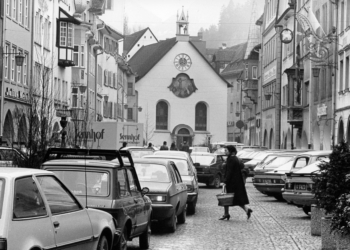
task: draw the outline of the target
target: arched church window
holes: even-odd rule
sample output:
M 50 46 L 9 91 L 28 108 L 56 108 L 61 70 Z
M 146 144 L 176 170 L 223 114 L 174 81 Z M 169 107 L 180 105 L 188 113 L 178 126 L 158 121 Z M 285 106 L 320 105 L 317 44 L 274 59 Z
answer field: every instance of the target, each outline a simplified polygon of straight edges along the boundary
M 196 105 L 195 112 L 195 130 L 198 131 L 206 131 L 207 129 L 207 108 L 205 104 L 203 103 L 199 103 Z
M 159 101 L 156 107 L 156 129 L 159 130 L 167 130 L 168 128 L 168 104 L 165 102 L 163 101 Z

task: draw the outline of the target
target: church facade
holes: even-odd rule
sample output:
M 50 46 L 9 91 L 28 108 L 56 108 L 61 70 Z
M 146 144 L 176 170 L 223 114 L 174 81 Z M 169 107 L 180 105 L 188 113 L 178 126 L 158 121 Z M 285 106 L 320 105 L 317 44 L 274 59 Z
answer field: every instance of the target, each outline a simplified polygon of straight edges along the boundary
M 174 141 L 178 148 L 185 140 L 189 145 L 202 145 L 209 142 L 226 141 L 227 133 L 227 92 L 230 85 L 216 72 L 197 48 L 190 40 L 188 32 L 188 19 L 182 11 L 177 23 L 177 37 L 142 47 L 128 62 L 137 74 L 135 88 L 138 93 L 138 105 L 142 107 L 142 114 L 139 114 L 139 122 L 144 124 L 144 137 L 147 143 L 151 142 L 155 145 L 161 145 L 165 140 L 169 145 Z

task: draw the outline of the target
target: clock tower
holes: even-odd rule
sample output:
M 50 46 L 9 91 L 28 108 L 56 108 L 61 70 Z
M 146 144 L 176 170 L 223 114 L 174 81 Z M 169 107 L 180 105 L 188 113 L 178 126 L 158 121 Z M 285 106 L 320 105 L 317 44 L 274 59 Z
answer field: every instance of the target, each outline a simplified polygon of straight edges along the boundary
M 189 32 L 188 12 L 186 17 L 184 10 L 182 7 L 182 11 L 180 15 L 180 17 L 177 13 L 177 18 L 176 27 L 177 25 L 176 40 L 179 41 L 189 41 L 189 35 L 188 30 Z

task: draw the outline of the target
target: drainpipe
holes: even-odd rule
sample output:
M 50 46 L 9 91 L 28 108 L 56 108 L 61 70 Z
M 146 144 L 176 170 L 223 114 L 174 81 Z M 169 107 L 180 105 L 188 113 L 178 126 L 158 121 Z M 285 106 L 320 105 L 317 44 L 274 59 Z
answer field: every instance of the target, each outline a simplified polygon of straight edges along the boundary
M 332 127 L 332 149 L 334 148 L 335 144 L 335 129 L 336 119 L 335 121 L 336 113 L 336 93 L 337 93 L 336 89 L 337 85 L 337 81 L 338 55 L 338 0 L 335 4 L 336 20 L 335 42 L 333 54 L 333 62 L 335 66 L 335 69 L 332 65 L 332 70 L 334 75 L 333 90 L 333 94 L 332 111 L 334 115 L 333 114 Z
M 5 91 L 4 82 L 5 84 L 4 77 L 4 71 L 2 74 L 1 94 L 1 105 L 0 124 L 0 136 L 1 140 L 0 141 L 2 141 L 3 137 L 4 117 L 4 105 Z M 2 27 L 3 33 L 2 47 L 4 50 L 6 43 L 6 22 L 7 16 L 5 8 L 4 8 L 2 13 L 4 18 L 3 19 L 3 29 Z M 3 65 L 4 63 L 4 56 L 2 53 L 2 58 L 1 58 Z M 11 52 L 11 48 L 9 46 L 9 52 Z M 9 55 L 7 55 L 9 59 L 7 60 L 10 60 Z M 34 6 L 34 3 L 33 4 Z M 32 36 L 33 38 L 33 35 Z

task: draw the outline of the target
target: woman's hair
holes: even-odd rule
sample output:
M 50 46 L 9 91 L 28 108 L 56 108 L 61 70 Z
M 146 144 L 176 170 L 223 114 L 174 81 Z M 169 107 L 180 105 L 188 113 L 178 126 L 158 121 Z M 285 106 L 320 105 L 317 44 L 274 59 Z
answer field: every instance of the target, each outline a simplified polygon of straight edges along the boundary
M 234 147 L 236 146 L 230 145 L 224 147 L 228 149 L 226 150 L 228 150 L 230 154 L 236 154 L 237 152 L 236 148 Z
M 171 145 L 171 148 L 175 148 L 175 144 L 174 141 Z

